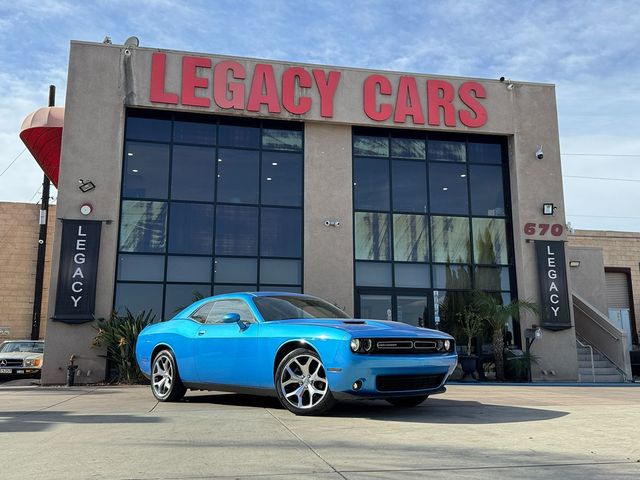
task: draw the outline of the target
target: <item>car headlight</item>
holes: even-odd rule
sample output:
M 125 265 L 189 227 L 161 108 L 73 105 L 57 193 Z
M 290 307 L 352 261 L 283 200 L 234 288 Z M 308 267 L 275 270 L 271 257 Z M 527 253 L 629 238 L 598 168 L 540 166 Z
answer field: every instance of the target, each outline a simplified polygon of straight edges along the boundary
M 352 339 L 350 343 L 350 347 L 353 352 L 357 352 L 360 348 L 361 344 L 359 339 Z
M 450 340 L 445 340 L 444 343 L 444 347 L 445 351 L 449 351 L 451 347 L 451 343 Z
M 362 343 L 362 347 L 365 352 L 369 352 L 372 351 L 373 347 L 373 343 L 372 339 L 365 339 L 360 343 Z
M 34 360 L 32 359 L 26 359 L 24 362 L 24 366 L 27 367 L 33 367 L 34 365 Z

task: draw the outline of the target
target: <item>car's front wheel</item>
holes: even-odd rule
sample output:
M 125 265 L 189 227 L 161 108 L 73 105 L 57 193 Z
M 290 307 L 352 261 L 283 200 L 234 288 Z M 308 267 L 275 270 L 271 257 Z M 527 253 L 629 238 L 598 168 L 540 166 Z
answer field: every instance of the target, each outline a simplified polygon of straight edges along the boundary
M 329 388 L 326 371 L 318 354 L 308 349 L 299 348 L 286 355 L 280 363 L 276 371 L 275 382 L 276 393 L 283 406 L 297 415 L 318 415 L 327 411 L 335 404 L 335 400 Z
M 428 397 L 428 395 L 420 395 L 422 396 L 396 397 L 387 398 L 386 401 L 393 405 L 397 407 L 413 407 L 417 406 L 425 401 Z
M 151 387 L 153 394 L 158 401 L 167 402 L 174 402 L 179 400 L 186 394 L 186 389 L 180 379 L 175 359 L 171 351 L 167 350 L 162 350 L 155 356 L 152 364 Z

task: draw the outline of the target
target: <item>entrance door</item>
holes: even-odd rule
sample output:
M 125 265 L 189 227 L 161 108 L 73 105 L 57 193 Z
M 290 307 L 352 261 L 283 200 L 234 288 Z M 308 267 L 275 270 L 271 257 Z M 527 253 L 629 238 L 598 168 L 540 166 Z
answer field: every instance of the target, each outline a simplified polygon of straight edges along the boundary
M 358 289 L 356 301 L 356 314 L 357 318 L 398 321 L 416 326 L 433 328 L 434 324 L 430 298 L 431 294 L 430 290 L 396 289 Z

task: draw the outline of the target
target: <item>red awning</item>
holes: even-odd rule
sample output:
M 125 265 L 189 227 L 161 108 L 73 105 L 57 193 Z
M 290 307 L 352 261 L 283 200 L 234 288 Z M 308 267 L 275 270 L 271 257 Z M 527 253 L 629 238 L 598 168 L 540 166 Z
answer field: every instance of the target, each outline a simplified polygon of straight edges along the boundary
M 52 183 L 57 187 L 58 181 L 61 152 L 62 133 L 64 120 L 64 107 L 43 107 L 28 115 L 22 124 L 19 136 Z

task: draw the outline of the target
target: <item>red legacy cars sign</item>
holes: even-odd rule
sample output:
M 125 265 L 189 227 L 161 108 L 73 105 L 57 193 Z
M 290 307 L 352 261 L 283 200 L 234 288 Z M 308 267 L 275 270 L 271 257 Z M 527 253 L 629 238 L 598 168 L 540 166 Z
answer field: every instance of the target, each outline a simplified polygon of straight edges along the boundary
M 333 119 L 335 94 L 340 87 L 341 71 L 318 68 L 307 69 L 297 66 L 287 67 L 282 74 L 280 90 L 272 64 L 257 63 L 251 73 L 241 64 L 232 60 L 225 60 L 215 63 L 209 57 L 183 56 L 181 64 L 181 91 L 168 91 L 166 85 L 166 54 L 156 51 L 152 56 L 150 99 L 151 103 L 158 103 L 202 107 L 211 107 L 213 103 L 222 109 L 230 109 L 258 113 L 264 104 L 269 114 L 279 114 L 284 110 L 295 115 L 303 115 L 311 110 L 314 97 L 304 94 L 313 88 L 317 91 L 320 102 L 320 116 Z M 420 82 L 418 78 L 408 75 L 401 76 L 396 89 L 387 76 L 380 74 L 370 74 L 363 82 L 363 112 L 373 121 L 381 122 L 392 119 L 394 123 L 403 124 L 456 127 L 459 120 L 466 127 L 477 128 L 487 124 L 487 112 L 481 101 L 486 98 L 486 90 L 480 83 L 473 81 L 464 82 L 458 87 L 443 79 L 430 79 Z M 458 98 L 465 108 L 457 108 L 454 102 Z M 212 96 L 206 93 L 211 84 Z

